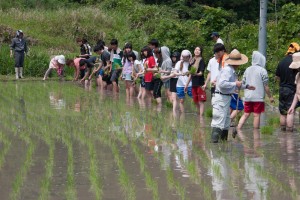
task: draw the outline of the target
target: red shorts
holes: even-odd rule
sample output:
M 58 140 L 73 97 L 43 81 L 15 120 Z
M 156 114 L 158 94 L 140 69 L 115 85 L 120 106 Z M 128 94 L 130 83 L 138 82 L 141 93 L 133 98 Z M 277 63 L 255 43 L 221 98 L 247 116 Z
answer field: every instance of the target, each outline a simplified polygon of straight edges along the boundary
M 255 113 L 259 114 L 265 111 L 265 106 L 264 102 L 244 102 L 244 112 L 247 113 Z
M 201 101 L 206 101 L 206 95 L 205 91 L 200 87 L 202 86 L 193 86 L 192 88 L 192 92 L 193 100 L 196 104 L 197 103 Z

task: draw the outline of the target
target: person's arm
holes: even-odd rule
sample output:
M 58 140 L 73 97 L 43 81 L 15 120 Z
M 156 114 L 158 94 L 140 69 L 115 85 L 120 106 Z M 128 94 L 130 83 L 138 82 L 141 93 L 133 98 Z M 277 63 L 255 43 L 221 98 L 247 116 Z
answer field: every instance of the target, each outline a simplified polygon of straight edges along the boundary
M 81 79 L 80 83 L 81 82 L 85 81 L 88 76 L 89 76 L 90 72 L 90 68 L 87 68 L 86 71 L 85 76 Z
M 297 94 L 297 92 L 294 96 L 293 102 L 291 106 L 288 111 L 288 114 L 294 114 L 295 109 L 297 104 L 299 100 Z
M 12 42 L 10 46 L 10 57 L 13 57 L 13 51 L 15 47 L 15 41 L 16 40 L 12 39 Z
M 74 79 L 74 81 L 77 81 L 79 76 L 79 70 L 80 72 L 79 67 L 75 66 Z
M 204 61 L 205 60 L 201 59 L 199 65 L 199 72 L 195 74 L 197 75 L 195 76 L 203 76 L 204 75 L 205 65 Z
M 265 84 L 264 87 L 266 93 L 269 98 L 270 102 L 273 103 L 275 102 L 270 90 L 269 86 L 267 85 L 269 84 Z
M 209 72 L 206 79 L 205 84 L 202 86 L 202 89 L 206 90 L 204 89 L 206 89 L 208 84 L 210 80 L 210 76 L 211 76 L 210 72 Z
M 191 75 L 190 75 L 186 84 L 184 88 L 184 91 L 187 92 L 187 89 L 192 77 Z

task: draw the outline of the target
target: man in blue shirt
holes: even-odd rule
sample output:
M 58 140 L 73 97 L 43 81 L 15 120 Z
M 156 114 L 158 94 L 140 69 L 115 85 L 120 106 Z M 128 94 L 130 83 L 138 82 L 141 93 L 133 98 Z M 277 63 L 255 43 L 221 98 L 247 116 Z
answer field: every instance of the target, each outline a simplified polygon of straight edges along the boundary
M 243 54 L 241 54 L 238 50 L 234 49 L 228 56 L 228 57 L 225 61 L 226 65 L 220 72 L 217 79 L 215 93 L 212 99 L 213 115 L 211 124 L 212 128 L 212 132 L 211 139 L 213 143 L 218 143 L 219 139 L 222 140 L 227 140 L 229 127 L 230 127 L 230 109 L 231 96 L 236 90 L 243 89 L 247 89 L 254 90 L 255 87 L 247 85 L 242 85 L 242 81 L 238 81 L 235 71 L 239 66 L 248 62 L 248 58 Z

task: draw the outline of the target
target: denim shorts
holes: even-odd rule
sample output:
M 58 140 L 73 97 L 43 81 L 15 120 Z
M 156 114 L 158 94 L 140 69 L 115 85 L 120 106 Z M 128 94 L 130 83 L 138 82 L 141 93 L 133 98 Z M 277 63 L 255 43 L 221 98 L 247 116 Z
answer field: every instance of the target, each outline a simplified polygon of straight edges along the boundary
M 179 99 L 184 99 L 185 97 L 184 87 L 176 87 L 177 95 Z M 187 90 L 187 92 L 188 96 L 192 97 L 192 87 L 188 87 Z
M 122 74 L 122 78 L 126 81 L 133 81 L 131 75 L 132 74 Z
M 100 69 L 98 73 L 99 76 L 103 76 L 104 74 L 104 70 L 102 69 Z

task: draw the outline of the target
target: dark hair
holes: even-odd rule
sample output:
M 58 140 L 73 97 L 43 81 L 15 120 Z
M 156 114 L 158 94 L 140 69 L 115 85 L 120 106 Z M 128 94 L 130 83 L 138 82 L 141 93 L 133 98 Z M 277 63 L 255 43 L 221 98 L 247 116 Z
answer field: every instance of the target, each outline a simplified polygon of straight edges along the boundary
M 87 63 L 85 59 L 81 59 L 79 62 L 79 65 L 80 67 L 86 64 Z
M 223 44 L 219 43 L 218 43 L 214 45 L 213 52 L 216 53 L 222 51 L 226 51 L 225 46 Z
M 72 59 L 67 59 L 66 61 L 66 65 L 69 66 L 74 63 L 74 60 Z
M 141 51 L 143 56 L 143 57 L 148 58 L 152 56 L 153 56 L 153 54 L 151 48 L 148 46 L 144 46 Z M 147 57 L 145 57 L 143 52 L 146 51 L 147 51 Z
M 149 41 L 149 45 L 150 44 L 156 47 L 159 47 L 159 41 L 156 39 L 152 39 Z
M 97 46 L 100 45 L 101 45 L 105 46 L 105 42 L 101 39 L 99 39 L 96 44 Z
M 97 52 L 103 49 L 100 48 L 100 45 L 96 45 L 98 46 L 95 46 L 93 50 L 95 51 L 93 52 Z
M 127 42 L 124 47 L 124 49 L 129 48 L 132 50 L 132 44 L 128 42 Z
M 171 57 L 176 57 L 176 64 L 180 59 L 180 53 L 177 51 L 176 51 L 172 53 Z M 172 62 L 173 62 L 173 61 L 172 60 Z
M 136 60 L 136 56 L 134 52 L 132 51 L 128 53 L 127 58 L 127 60 L 130 56 L 131 58 L 132 56 L 133 60 Z
M 88 39 L 83 38 L 82 41 L 84 44 L 89 42 L 86 40 Z
M 202 55 L 203 51 L 203 50 L 202 46 L 198 45 L 199 46 L 195 46 L 194 51 L 196 48 L 200 48 L 200 57 L 202 57 L 203 53 Z
M 118 40 L 116 39 L 112 39 L 110 43 L 112 45 L 118 45 Z

